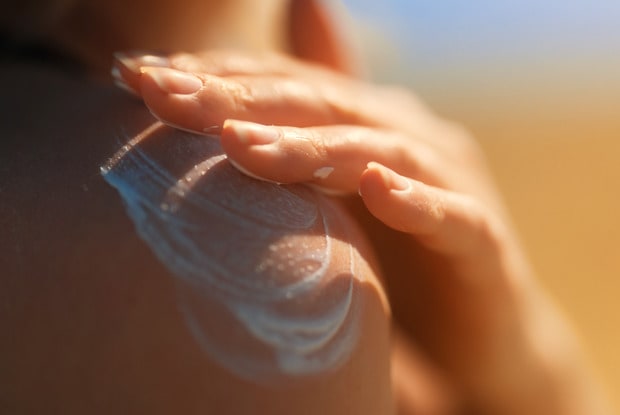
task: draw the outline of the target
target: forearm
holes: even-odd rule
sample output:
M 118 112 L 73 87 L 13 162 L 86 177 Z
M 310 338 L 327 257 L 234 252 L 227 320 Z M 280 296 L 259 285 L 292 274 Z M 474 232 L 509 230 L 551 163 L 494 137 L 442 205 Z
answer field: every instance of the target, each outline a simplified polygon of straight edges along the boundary
M 531 290 L 524 307 L 522 320 L 511 345 L 504 353 L 479 400 L 485 405 L 478 405 L 475 413 L 517 415 L 611 415 L 613 412 L 579 344 L 578 340 L 560 312 L 539 288 L 535 287 Z

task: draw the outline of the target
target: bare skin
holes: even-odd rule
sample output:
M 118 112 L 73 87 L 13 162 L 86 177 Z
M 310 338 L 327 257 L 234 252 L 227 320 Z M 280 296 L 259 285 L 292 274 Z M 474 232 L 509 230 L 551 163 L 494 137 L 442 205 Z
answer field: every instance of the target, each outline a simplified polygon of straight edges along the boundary
M 90 79 L 91 72 L 76 77 L 49 64 L 15 61 L 2 66 L 3 103 L 11 110 L 2 112 L 2 198 L 0 205 L 2 216 L 1 258 L 0 299 L 6 312 L 0 314 L 0 325 L 9 336 L 0 345 L 2 384 L 7 385 L 0 394 L 1 407 L 11 413 L 50 413 L 259 413 L 390 413 L 394 407 L 390 377 L 389 312 L 372 253 L 354 222 L 343 221 L 349 236 L 337 236 L 341 244 L 354 247 L 368 263 L 358 290 L 364 303 L 361 332 L 353 354 L 337 370 L 308 377 L 289 377 L 284 389 L 240 379 L 206 354 L 189 330 L 179 306 L 178 281 L 137 234 L 117 192 L 102 179 L 99 169 L 126 141 L 140 134 L 157 120 L 137 101 L 108 82 L 100 83 Z M 172 129 L 159 129 L 158 135 L 144 139 L 151 149 L 165 151 L 164 143 L 183 139 Z M 447 406 L 439 391 L 414 398 L 416 406 L 434 411 Z M 424 369 L 398 372 L 430 392 L 436 387 L 425 379 Z M 223 242 L 235 243 L 226 234 L 217 236 Z M 392 357 L 398 361 L 408 353 L 405 349 Z M 170 158 L 181 166 L 184 158 Z
M 231 7 L 215 7 L 217 2 L 191 1 L 182 8 L 168 2 L 120 2 L 82 3 L 50 35 L 51 40 L 80 59 L 93 77 L 107 73 L 112 51 L 131 49 L 211 51 L 199 54 L 176 54 L 154 63 L 137 53 L 126 54 L 116 64 L 117 80 L 134 91 L 160 120 L 190 131 L 220 133 L 227 156 L 245 172 L 274 182 L 311 184 L 331 193 L 351 195 L 336 202 L 343 214 L 358 223 L 345 225 L 355 237 L 342 241 L 357 248 L 370 265 L 363 335 L 348 365 L 322 378 L 293 381 L 287 391 L 256 387 L 230 375 L 202 353 L 180 318 L 172 277 L 136 235 L 115 192 L 101 180 L 96 168 L 119 147 L 119 136 L 133 137 L 154 121 L 145 109 L 108 85 L 100 86 L 83 79 L 74 83 L 46 68 L 3 66 L 3 99 L 16 113 L 4 111 L 3 167 L 2 228 L 11 230 L 0 241 L 5 253 L 1 294 L 8 310 L 1 325 L 14 335 L 0 346 L 11 409 L 34 413 L 51 408 L 63 413 L 124 412 L 243 413 L 260 407 L 267 413 L 389 413 L 393 405 L 390 398 L 388 335 L 389 318 L 378 277 L 381 268 L 400 338 L 392 356 L 399 410 L 404 413 L 448 413 L 455 408 L 461 412 L 521 414 L 609 414 L 567 327 L 537 284 L 507 219 L 475 141 L 458 127 L 439 119 L 408 93 L 367 84 L 350 77 L 353 66 L 317 1 L 272 2 L 272 8 L 258 10 L 257 2 L 226 2 Z M 357 230 L 359 225 L 371 239 L 379 264 Z M 452 398 L 448 399 L 438 383 L 448 383 Z M 243 53 L 211 49 L 218 47 L 233 47 Z M 173 32 L 161 30 L 182 21 Z M 99 22 L 85 31 L 84 22 Z M 180 138 L 168 129 L 169 139 Z M 31 399 L 33 390 L 42 398 Z
M 179 307 L 178 281 L 138 236 L 115 190 L 103 181 L 98 169 L 123 143 L 156 121 L 140 104 L 111 85 L 100 85 L 69 79 L 48 69 L 18 64 L 5 66 L 2 71 L 11 82 L 2 82 L 6 97 L 11 99 L 18 117 L 3 114 L 2 171 L 2 228 L 7 230 L 0 239 L 2 255 L 1 301 L 6 311 L 0 314 L 0 325 L 8 336 L 1 346 L 3 409 L 17 413 L 213 413 L 343 413 L 391 413 L 392 399 L 389 376 L 389 312 L 380 283 L 368 264 L 360 263 L 359 295 L 365 305 L 358 321 L 362 323 L 360 337 L 351 356 L 339 368 L 311 376 L 289 377 L 279 387 L 240 379 L 203 351 L 186 324 Z M 371 262 L 373 257 L 355 225 L 344 217 L 348 235 L 334 234 L 336 244 L 351 244 Z M 178 133 L 167 127 L 144 140 L 153 150 L 170 148 L 162 144 L 181 140 Z M 236 236 L 225 233 L 211 236 L 234 250 Z M 43 103 L 32 98 L 34 93 L 44 87 L 48 95 Z M 39 123 L 29 123 L 29 114 L 39 115 Z M 183 157 L 178 155 L 174 163 L 183 167 Z
M 606 413 L 569 328 L 538 285 L 511 227 L 475 141 L 463 130 L 440 119 L 405 91 L 375 87 L 311 64 L 277 55 L 258 56 L 222 50 L 193 55 L 181 54 L 160 58 L 157 68 L 140 62 L 144 58 L 122 56 L 117 63 L 119 80 L 140 96 L 158 118 L 175 126 L 195 132 L 221 130 L 223 149 L 241 170 L 255 177 L 280 183 L 308 183 L 327 192 L 347 195 L 358 191 L 362 199 L 352 198 L 349 206 L 368 231 L 381 260 L 395 319 L 441 370 L 468 405 L 483 413 L 517 413 L 563 414 Z M 327 176 L 316 173 L 326 167 L 330 169 Z

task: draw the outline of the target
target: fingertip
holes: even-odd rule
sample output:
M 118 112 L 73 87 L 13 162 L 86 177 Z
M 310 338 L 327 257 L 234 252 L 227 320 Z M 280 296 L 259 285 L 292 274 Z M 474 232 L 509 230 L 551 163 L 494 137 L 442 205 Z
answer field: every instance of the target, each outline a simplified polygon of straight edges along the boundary
M 194 75 L 168 68 L 152 67 L 142 67 L 140 78 L 140 90 L 143 101 L 155 117 L 172 127 L 197 134 L 216 134 L 220 133 L 221 123 L 218 113 L 214 114 L 203 107 L 197 96 L 202 86 L 202 80 Z
M 224 121 L 223 128 L 223 134 L 225 133 L 228 138 L 232 138 L 240 144 L 248 146 L 251 145 L 263 145 L 272 144 L 279 140 L 282 134 L 281 129 L 274 126 L 270 126 L 252 122 L 232 119 L 228 119 Z
M 171 62 L 167 57 L 143 51 L 138 51 L 120 52 L 121 51 L 113 53 L 114 63 L 115 66 L 122 67 L 138 76 L 142 67 L 171 67 Z
M 431 199 L 426 185 L 398 174 L 387 167 L 375 162 L 370 162 L 360 178 L 360 193 L 365 205 L 372 214 L 391 228 L 408 233 L 419 235 L 429 233 L 433 228 L 434 215 L 433 210 L 434 203 Z
M 185 72 L 170 68 L 160 67 L 153 67 L 145 66 L 140 68 L 142 83 L 149 83 L 150 86 L 158 88 L 161 93 L 177 95 L 192 95 L 198 92 L 203 86 L 203 82 L 201 78 L 191 73 Z
M 411 188 L 411 183 L 410 179 L 400 175 L 394 171 L 383 165 L 373 161 L 370 161 L 361 176 L 359 192 L 362 197 L 376 193 L 383 194 L 390 192 L 408 192 Z
M 222 147 L 232 165 L 247 176 L 260 180 L 280 184 L 281 182 L 264 176 L 254 171 L 254 167 L 261 167 L 260 160 L 261 152 L 252 151 L 253 145 L 267 144 L 269 137 L 273 135 L 269 127 L 259 124 L 251 122 L 233 119 L 226 119 L 222 125 L 222 129 L 220 138 Z
M 235 119 L 226 119 L 223 124 L 221 139 L 222 147 L 229 158 L 238 169 L 250 176 L 279 183 L 304 183 L 324 193 L 332 195 L 340 195 L 351 192 L 356 187 L 342 186 L 343 182 L 341 178 L 333 182 L 334 175 L 338 175 L 336 167 L 322 162 L 313 157 L 311 150 L 312 145 L 304 137 L 308 132 L 295 127 L 266 125 L 258 123 Z
M 113 64 L 110 72 L 114 82 L 117 86 L 135 95 L 140 95 L 140 89 L 141 67 L 169 67 L 171 64 L 168 58 L 143 51 L 131 51 L 129 52 L 115 52 L 113 55 Z
M 249 163 L 255 165 L 257 161 L 262 160 L 261 156 L 266 154 L 260 151 L 261 145 L 265 145 L 278 139 L 278 134 L 274 127 L 269 127 L 259 124 L 251 122 L 232 119 L 226 119 L 223 123 L 220 138 L 222 147 L 229 158 L 234 160 L 239 164 L 245 164 Z
M 223 121 L 220 137 L 220 141 L 222 146 L 224 150 L 227 154 L 229 158 L 233 158 L 236 154 L 246 146 L 243 139 L 240 137 L 236 128 L 237 121 L 233 119 L 227 119 Z
M 116 61 L 115 61 L 110 71 L 110 75 L 115 85 L 120 88 L 132 94 L 140 96 L 140 83 L 139 74 L 135 74 L 124 65 Z

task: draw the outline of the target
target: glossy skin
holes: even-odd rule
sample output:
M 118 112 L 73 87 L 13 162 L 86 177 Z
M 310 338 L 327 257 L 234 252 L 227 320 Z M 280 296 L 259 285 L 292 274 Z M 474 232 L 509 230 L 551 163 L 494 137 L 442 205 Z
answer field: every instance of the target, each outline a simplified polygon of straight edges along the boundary
M 352 78 L 350 60 L 318 1 L 273 2 L 269 17 L 257 12 L 258 2 L 226 2 L 227 8 L 208 2 L 188 2 L 182 9 L 165 2 L 81 3 L 50 38 L 88 66 L 90 74 L 101 75 L 112 50 L 129 48 L 208 49 L 207 53 L 172 55 L 154 65 L 138 53 L 126 54 L 116 62 L 115 80 L 135 92 L 158 118 L 182 129 L 221 134 L 223 149 L 242 171 L 264 179 L 286 183 L 301 183 L 352 196 L 329 202 L 346 221 L 337 243 L 358 250 L 365 274 L 359 291 L 364 299 L 359 340 L 347 363 L 321 376 L 292 379 L 287 388 L 270 388 L 234 377 L 200 349 L 177 308 L 175 278 L 138 237 L 117 196 L 95 170 L 126 140 L 154 122 L 141 105 L 89 81 L 67 82 L 46 69 L 11 67 L 3 68 L 7 104 L 17 109 L 6 121 L 7 137 L 2 183 L 7 183 L 2 216 L 8 230 L 1 248 L 14 254 L 6 257 L 5 302 L 10 307 L 2 324 L 15 334 L 4 353 L 13 406 L 23 406 L 30 389 L 46 398 L 27 404 L 74 405 L 67 412 L 91 412 L 101 406 L 109 413 L 131 409 L 150 413 L 209 409 L 232 414 L 263 407 L 267 413 L 388 413 L 392 408 L 388 369 L 388 313 L 378 281 L 378 266 L 383 270 L 390 303 L 403 338 L 392 356 L 400 409 L 428 413 L 445 413 L 445 394 L 434 395 L 426 365 L 420 365 L 411 349 L 418 345 L 451 387 L 460 409 L 478 413 L 539 414 L 607 413 L 572 335 L 536 282 L 502 207 L 475 141 L 463 130 L 438 118 L 408 92 L 371 85 Z M 378 258 L 378 265 L 357 230 L 354 220 L 369 236 Z M 84 31 L 83 22 L 104 22 L 97 30 Z M 181 22 L 178 30 L 162 35 L 162 28 Z M 138 35 L 133 36 L 136 21 L 143 22 Z M 205 25 L 206 11 L 214 26 Z M 169 131 L 171 140 L 183 137 Z M 29 380 L 42 372 L 34 385 Z
M 39 114 L 39 123 L 28 123 L 26 118 L 3 116 L 3 136 L 11 138 L 2 142 L 2 228 L 7 230 L 0 239 L 3 256 L 0 289 L 4 311 L 0 323 L 7 336 L 1 347 L 2 364 L 3 406 L 13 413 L 61 412 L 66 413 L 255 413 L 257 407 L 268 414 L 295 413 L 388 413 L 392 404 L 389 377 L 389 312 L 374 270 L 360 257 L 356 293 L 363 306 L 355 317 L 360 326 L 359 340 L 342 364 L 311 375 L 293 376 L 282 374 L 278 384 L 240 377 L 203 350 L 190 331 L 179 306 L 178 280 L 137 234 L 117 192 L 103 180 L 98 168 L 129 138 L 154 122 L 150 115 L 140 104 L 112 86 L 100 86 L 70 79 L 42 68 L 15 65 L 3 68 L 3 73 L 14 80 L 3 86 L 17 114 Z M 336 245 L 351 246 L 370 260 L 368 249 L 356 226 L 332 205 L 341 227 L 334 235 Z M 164 161 L 169 154 L 170 142 L 184 139 L 171 129 L 162 129 L 143 140 Z M 235 236 L 224 233 L 208 236 L 235 251 Z M 26 98 L 44 87 L 49 98 L 42 103 Z M 183 151 L 173 160 L 183 170 Z M 252 192 L 253 181 L 244 181 L 249 188 L 241 191 Z
M 161 37 L 161 17 L 183 20 L 186 29 L 197 24 L 212 33 L 201 38 L 200 45 L 227 43 L 237 34 L 235 45 L 250 48 L 279 48 L 285 44 L 280 24 L 273 24 L 285 2 L 260 3 L 262 19 L 250 11 L 259 3 L 230 2 L 223 8 L 202 0 L 181 8 L 166 2 L 130 3 L 100 2 L 79 3 L 65 16 L 66 21 L 46 37 L 88 69 L 77 76 L 40 60 L 25 64 L 17 58 L 2 65 L 2 122 L 2 219 L 0 296 L 5 311 L 0 316 L 0 325 L 8 338 L 0 346 L 3 411 L 25 413 L 258 413 L 389 413 L 393 408 L 389 366 L 389 311 L 371 254 L 359 230 L 338 205 L 318 194 L 317 205 L 327 204 L 339 226 L 332 238 L 336 250 L 356 251 L 359 274 L 354 281 L 357 300 L 364 305 L 355 317 L 359 332 L 353 347 L 337 365 L 299 376 L 282 373 L 276 383 L 239 376 L 206 352 L 188 326 L 178 299 L 193 290 L 179 287 L 179 280 L 137 233 L 118 193 L 104 181 L 99 169 L 127 141 L 156 122 L 143 105 L 112 85 L 108 78 L 103 85 L 92 80 L 108 72 L 113 50 L 125 47 L 190 47 L 195 31 Z M 172 157 L 164 143 L 174 142 L 186 135 L 165 127 L 143 141 L 163 160 L 167 158 L 186 172 L 196 160 L 182 151 Z M 237 237 L 224 231 L 207 237 L 226 246 L 234 255 Z M 252 182 L 233 168 L 229 173 L 241 178 L 249 193 L 265 187 L 264 183 Z M 238 35 L 250 16 L 254 28 L 274 28 L 248 36 Z M 211 29 L 204 21 L 205 14 L 229 31 Z M 325 272 L 329 275 L 346 267 L 337 260 Z M 298 244 L 320 237 L 318 233 L 298 238 Z M 99 26 L 83 32 L 83 22 L 98 22 Z M 291 260 L 274 254 L 270 259 L 276 263 Z M 160 11 L 143 18 L 146 6 Z M 140 31 L 133 31 L 133 23 L 139 20 L 143 25 Z M 281 215 L 291 214 L 290 206 L 282 207 Z M 104 25 L 111 18 L 115 24 Z
M 159 58 L 155 67 L 150 57 L 120 55 L 116 69 L 117 80 L 140 96 L 158 118 L 179 128 L 199 132 L 222 131 L 222 146 L 232 161 L 245 173 L 263 180 L 287 183 L 304 182 L 331 194 L 346 195 L 358 191 L 366 209 L 360 207 L 360 200 L 353 198 L 349 207 L 370 234 L 387 277 L 386 281 L 396 321 L 414 338 L 447 376 L 467 404 L 484 413 L 606 413 L 586 365 L 580 359 L 577 343 L 561 316 L 537 284 L 485 168 L 484 160 L 474 140 L 463 130 L 437 117 L 407 92 L 367 84 L 327 69 L 280 55 L 242 53 L 223 50 L 192 54 L 176 54 Z M 328 168 L 330 175 L 316 174 Z

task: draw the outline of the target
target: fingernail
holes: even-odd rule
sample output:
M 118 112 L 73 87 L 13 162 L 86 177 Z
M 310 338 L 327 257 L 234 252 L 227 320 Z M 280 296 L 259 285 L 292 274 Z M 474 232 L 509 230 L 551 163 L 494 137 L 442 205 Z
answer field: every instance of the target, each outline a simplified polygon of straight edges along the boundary
M 225 120 L 223 127 L 224 130 L 231 129 L 241 143 L 248 145 L 262 145 L 271 144 L 277 141 L 280 137 L 281 133 L 279 128 L 245 121 L 231 120 Z
M 184 72 L 169 68 L 153 67 L 142 67 L 141 71 L 143 75 L 150 76 L 160 89 L 165 92 L 171 94 L 189 95 L 199 91 L 203 85 L 202 80 L 193 74 Z
M 378 163 L 374 162 L 370 162 L 366 167 L 370 169 L 375 167 L 381 174 L 382 179 L 386 188 L 396 191 L 405 191 L 409 190 L 410 186 L 409 180 L 386 167 Z
M 116 61 L 130 71 L 136 74 L 140 74 L 140 68 L 145 67 L 169 67 L 171 64 L 169 59 L 165 57 L 141 51 L 133 51 L 129 52 L 117 52 L 113 55 Z

